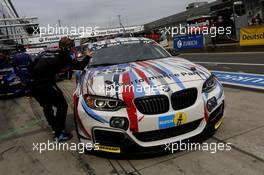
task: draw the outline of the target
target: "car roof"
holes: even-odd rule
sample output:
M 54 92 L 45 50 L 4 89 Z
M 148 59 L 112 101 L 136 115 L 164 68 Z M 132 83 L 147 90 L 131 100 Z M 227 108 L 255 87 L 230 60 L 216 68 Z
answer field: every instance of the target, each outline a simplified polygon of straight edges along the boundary
M 119 37 L 117 38 L 104 40 L 92 43 L 88 46 L 90 49 L 97 50 L 102 48 L 109 47 L 117 45 L 131 44 L 136 43 L 146 43 L 155 42 L 152 40 L 147 38 L 141 37 L 129 37 L 125 38 Z

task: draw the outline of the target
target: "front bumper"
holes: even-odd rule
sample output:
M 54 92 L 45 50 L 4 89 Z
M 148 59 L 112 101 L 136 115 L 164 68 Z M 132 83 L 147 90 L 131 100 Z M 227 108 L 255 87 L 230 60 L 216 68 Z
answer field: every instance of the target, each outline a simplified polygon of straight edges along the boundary
M 116 129 L 109 126 L 109 119 L 114 116 L 126 117 L 126 113 L 125 109 L 121 109 L 113 114 L 114 113 L 101 112 L 93 111 L 89 109 L 85 109 L 85 103 L 80 99 L 76 101 L 77 106 L 75 110 L 78 118 L 77 127 L 77 132 L 81 142 L 94 144 L 96 143 L 102 146 L 100 151 L 116 153 L 141 153 L 152 152 L 152 150 L 157 150 L 161 151 L 164 150 L 166 144 L 187 140 L 208 131 L 207 127 L 214 130 L 218 129 L 221 124 L 224 113 L 224 95 L 223 88 L 219 82 L 217 88 L 209 93 L 203 93 L 199 95 L 195 104 L 190 107 L 177 111 L 170 110 L 170 113 L 152 116 L 145 116 L 143 120 L 139 123 L 140 131 L 135 133 L 129 130 L 125 131 L 121 129 Z M 182 112 L 189 116 L 188 122 L 174 127 L 171 126 L 162 128 L 159 122 L 161 118 L 169 116 L 169 118 L 172 112 L 174 117 L 178 112 Z M 213 98 L 216 98 L 216 106 L 209 112 L 206 108 L 208 100 Z M 189 88 L 194 86 L 192 81 Z M 201 89 L 197 91 L 201 93 Z M 174 92 L 178 90 L 173 90 Z
M 162 138 L 168 138 L 180 136 L 183 138 L 179 140 L 171 140 L 171 142 L 167 142 L 166 144 L 173 143 L 179 141 L 190 140 L 195 137 L 201 134 L 205 134 L 213 129 L 215 130 L 218 129 L 221 123 L 218 123 L 222 121 L 224 113 L 225 104 L 223 100 L 222 104 L 217 107 L 210 115 L 206 125 L 203 129 L 199 134 L 188 137 L 182 137 L 182 135 L 190 133 L 200 127 L 204 121 L 200 119 L 190 123 L 172 128 L 168 128 L 166 129 L 148 132 L 139 133 L 135 134 L 131 137 L 127 132 L 115 129 L 104 128 L 100 127 L 94 127 L 92 130 L 92 139 L 85 139 L 84 137 L 80 138 L 81 142 L 95 143 L 99 144 L 99 152 L 119 153 L 130 154 L 150 154 L 160 152 L 166 152 L 165 150 L 166 146 L 164 143 L 159 145 L 144 147 L 136 143 L 135 140 L 145 141 L 149 141 L 158 140 Z

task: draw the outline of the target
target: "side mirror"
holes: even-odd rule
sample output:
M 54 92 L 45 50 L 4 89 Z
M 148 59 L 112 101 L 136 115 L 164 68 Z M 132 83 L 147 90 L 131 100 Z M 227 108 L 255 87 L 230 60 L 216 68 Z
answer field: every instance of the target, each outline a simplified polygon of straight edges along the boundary
M 178 56 L 180 54 L 179 50 L 171 48 L 167 48 L 166 50 L 173 56 Z

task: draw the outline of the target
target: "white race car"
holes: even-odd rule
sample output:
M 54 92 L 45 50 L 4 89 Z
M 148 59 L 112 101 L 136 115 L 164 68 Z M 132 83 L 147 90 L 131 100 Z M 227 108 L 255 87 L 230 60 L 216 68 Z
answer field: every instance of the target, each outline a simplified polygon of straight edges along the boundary
M 216 130 L 220 127 L 224 113 L 224 94 L 223 87 L 216 77 L 203 67 L 192 63 L 184 59 L 172 55 L 158 44 L 151 40 L 144 38 L 115 38 L 91 44 L 90 49 L 94 50 L 94 54 L 89 63 L 77 82 L 77 88 L 74 94 L 74 108 L 76 129 L 79 140 L 83 143 L 96 145 L 97 150 L 115 153 L 137 152 L 140 150 L 146 151 L 149 149 L 166 145 L 166 144 L 188 139 L 199 134 L 208 129 L 212 130 Z

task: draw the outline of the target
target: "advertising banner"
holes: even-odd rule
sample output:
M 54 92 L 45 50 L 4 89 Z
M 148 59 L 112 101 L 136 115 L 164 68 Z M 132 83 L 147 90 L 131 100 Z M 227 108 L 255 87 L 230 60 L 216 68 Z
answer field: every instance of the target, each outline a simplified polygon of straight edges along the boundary
M 240 29 L 240 46 L 244 46 L 257 45 L 264 45 L 264 25 L 260 26 L 244 27 Z
M 203 48 L 204 46 L 204 38 L 202 34 L 197 34 L 199 35 L 194 35 L 178 36 L 174 37 L 173 42 L 174 40 L 173 45 L 175 49 L 188 49 L 199 48 Z

